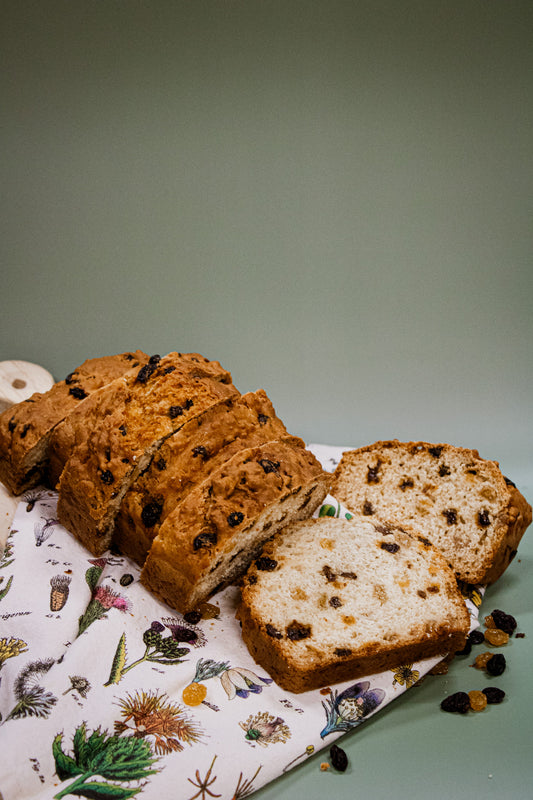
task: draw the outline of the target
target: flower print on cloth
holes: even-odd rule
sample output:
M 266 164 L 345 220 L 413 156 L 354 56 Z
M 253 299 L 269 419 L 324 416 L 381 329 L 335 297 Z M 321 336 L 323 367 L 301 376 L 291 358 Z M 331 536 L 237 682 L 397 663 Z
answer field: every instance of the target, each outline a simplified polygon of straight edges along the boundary
M 12 636 L 9 639 L 5 638 L 0 639 L 0 670 L 7 659 L 15 657 L 27 651 L 27 643 L 21 639 Z
M 404 665 L 398 667 L 392 671 L 394 676 L 393 685 L 398 684 L 407 688 L 414 686 L 419 679 L 420 675 L 419 671 L 413 668 L 413 663 Z
M 130 601 L 106 585 L 99 585 L 94 588 L 91 599 L 84 613 L 80 616 L 79 621 L 78 635 L 84 633 L 91 624 L 97 620 L 106 617 L 108 611 L 114 608 L 124 613 L 130 609 Z
M 203 682 L 214 677 L 219 678 L 229 700 L 237 696 L 245 700 L 251 694 L 258 694 L 262 692 L 263 688 L 273 682 L 271 678 L 259 676 L 249 669 L 243 667 L 235 668 L 230 667 L 229 662 L 219 662 L 209 659 L 205 660 L 199 659 L 197 663 L 195 675 L 192 682 L 185 687 L 182 694 L 183 701 L 188 705 L 193 706 L 204 702 L 208 691 Z
M 133 736 L 110 735 L 106 730 L 96 729 L 88 737 L 86 724 L 82 723 L 74 733 L 72 755 L 63 752 L 63 733 L 57 734 L 53 742 L 52 750 L 55 763 L 56 774 L 62 782 L 69 780 L 73 781 L 53 796 L 57 799 L 70 795 L 94 798 L 125 800 L 134 796 L 144 788 L 146 779 L 158 771 L 152 768 L 157 761 L 147 740 Z M 131 786 L 131 782 L 136 782 L 137 786 Z
M 42 677 L 50 670 L 54 663 L 53 659 L 45 659 L 29 663 L 20 673 L 14 685 L 14 692 L 17 702 L 6 718 L 6 722 L 9 720 L 31 716 L 38 717 L 48 717 L 53 707 L 57 702 L 58 698 L 53 694 L 40 685 Z
M 277 743 L 284 743 L 291 737 L 291 733 L 285 721 L 280 717 L 275 717 L 267 711 L 263 711 L 249 716 L 246 722 L 241 722 L 240 726 L 245 732 L 245 737 L 248 742 L 252 743 L 256 743 L 264 747 L 270 744 Z
M 166 695 L 155 691 L 139 691 L 132 695 L 128 695 L 118 702 L 123 719 L 115 722 L 115 733 L 119 734 L 132 731 L 136 738 L 153 737 L 154 741 L 154 749 L 156 754 L 165 754 L 182 751 L 185 744 L 191 745 L 202 740 L 203 732 L 199 725 L 177 703 L 172 703 Z
M 349 730 L 360 724 L 367 716 L 375 711 L 385 698 L 386 694 L 384 690 L 379 688 L 370 689 L 370 684 L 367 680 L 350 686 L 339 694 L 336 690 L 330 690 L 330 697 L 322 704 L 326 713 L 327 724 L 320 733 L 321 739 L 332 733 Z
M 119 682 L 125 674 L 135 667 L 145 662 L 150 662 L 170 666 L 182 663 L 184 656 L 189 653 L 189 648 L 181 647 L 171 634 L 164 638 L 160 630 L 163 626 L 157 620 L 142 634 L 142 639 L 145 646 L 144 652 L 140 657 L 129 664 L 126 663 L 127 653 L 125 632 L 121 636 L 116 649 L 109 678 L 105 685 L 115 684 Z

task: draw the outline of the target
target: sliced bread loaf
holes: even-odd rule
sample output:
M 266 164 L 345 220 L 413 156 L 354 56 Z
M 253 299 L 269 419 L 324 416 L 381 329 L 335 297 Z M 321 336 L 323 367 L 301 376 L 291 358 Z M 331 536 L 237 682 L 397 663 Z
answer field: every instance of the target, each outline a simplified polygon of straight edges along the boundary
M 152 542 L 168 515 L 190 490 L 240 450 L 288 436 L 285 426 L 277 416 L 271 403 L 263 389 L 253 393 L 227 397 L 212 405 L 188 421 L 164 442 L 147 468 L 132 485 L 124 496 L 115 524 L 113 546 L 142 566 Z M 304 442 L 293 437 L 292 442 L 303 446 Z
M 477 451 L 448 445 L 417 442 L 403 443 L 395 440 L 382 442 L 344 453 L 334 474 L 331 493 L 351 510 L 375 519 L 396 521 L 400 524 L 412 524 L 442 552 L 461 580 L 471 584 L 488 584 L 494 582 L 504 571 L 516 553 L 521 538 L 531 521 L 531 507 L 512 482 L 503 476 L 496 462 L 482 459 Z
M 192 610 L 214 593 L 241 576 L 267 539 L 283 526 L 295 520 L 310 516 L 326 495 L 329 477 L 311 452 L 290 440 L 266 443 L 237 453 L 191 491 L 166 519 L 153 542 L 141 574 L 141 582 L 153 593 L 182 613 Z
M 239 394 L 237 390 L 228 380 L 229 374 L 216 362 L 195 363 L 193 370 L 184 362 L 180 354 L 170 354 L 156 361 L 152 359 L 134 376 L 130 375 L 114 383 L 111 391 L 101 393 L 97 402 L 84 412 L 84 423 L 87 433 L 82 442 L 75 447 L 61 474 L 57 511 L 59 521 L 70 531 L 95 555 L 99 555 L 109 548 L 112 538 L 114 522 L 123 497 L 131 484 L 148 465 L 152 457 L 164 440 L 191 418 L 219 400 Z
M 0 416 L 0 479 L 14 495 L 18 495 L 46 480 L 50 439 L 54 428 L 95 391 L 128 372 L 137 370 L 148 362 L 149 357 L 140 350 L 117 355 L 100 357 L 87 360 L 64 379 L 54 384 L 50 390 L 44 393 L 34 393 L 30 398 L 7 409 Z
M 287 691 L 300 692 L 390 669 L 428 657 L 443 655 L 463 649 L 470 626 L 470 618 L 453 573 L 442 556 L 425 538 L 393 525 L 375 524 L 355 515 L 352 520 L 325 518 L 308 520 L 290 525 L 269 541 L 244 578 L 236 617 L 241 621 L 243 639 L 255 660 Z
M 109 383 L 86 398 L 53 429 L 50 436 L 46 483 L 51 488 L 57 488 L 65 464 L 76 447 L 86 441 L 92 431 L 86 420 L 95 417 L 103 408 L 104 412 L 108 403 L 113 401 L 114 386 Z M 208 377 L 226 384 L 231 384 L 231 375 L 217 362 L 211 362 L 205 357 L 197 353 L 174 353 L 175 363 L 195 377 Z M 153 368 L 157 367 L 160 361 L 160 356 L 156 355 L 145 359 L 142 364 L 141 381 L 137 380 L 139 375 L 138 362 L 136 370 L 131 373 L 137 385 L 141 384 L 143 376 L 149 377 Z

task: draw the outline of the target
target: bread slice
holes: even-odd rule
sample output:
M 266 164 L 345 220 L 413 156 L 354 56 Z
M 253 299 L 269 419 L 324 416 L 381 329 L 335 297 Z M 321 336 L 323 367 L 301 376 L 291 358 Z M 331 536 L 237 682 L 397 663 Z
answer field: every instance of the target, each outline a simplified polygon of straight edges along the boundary
M 338 682 L 370 675 L 429 657 L 455 652 L 464 647 L 470 624 L 470 617 L 453 573 L 440 553 L 423 537 L 396 526 L 373 523 L 358 515 L 349 520 L 323 517 L 289 525 L 269 542 L 252 565 L 244 579 L 236 616 L 241 621 L 243 639 L 254 658 L 282 688 L 294 692 L 302 692 Z
M 98 414 L 98 409 L 104 409 L 115 388 L 110 383 L 95 392 L 85 399 L 52 430 L 50 438 L 47 469 L 46 474 L 46 484 L 51 488 L 57 488 L 62 471 L 67 461 L 75 448 L 87 440 L 91 433 L 91 429 L 85 420 Z M 231 374 L 218 363 L 210 361 L 205 357 L 197 353 L 176 353 L 171 355 L 181 367 L 196 377 L 208 377 L 226 384 L 231 384 Z M 150 370 L 160 362 L 159 354 L 145 359 L 141 366 L 145 367 L 144 374 L 150 374 Z M 139 362 L 136 369 L 132 374 L 137 379 Z
M 152 542 L 168 515 L 190 490 L 240 450 L 288 436 L 286 427 L 277 416 L 271 402 L 263 390 L 243 395 L 227 397 L 212 405 L 190 420 L 164 442 L 147 468 L 132 485 L 124 496 L 115 524 L 112 546 L 142 566 Z M 303 441 L 293 436 L 292 442 L 304 447 Z
M 150 357 L 138 349 L 137 351 L 102 357 L 87 360 L 64 379 L 54 384 L 50 390 L 44 393 L 34 393 L 30 398 L 7 409 L 0 416 L 0 479 L 13 494 L 18 495 L 46 480 L 50 439 L 55 427 L 95 391 L 119 377 L 146 364 Z
M 397 521 L 401 524 L 412 524 L 442 552 L 461 580 L 471 584 L 491 584 L 502 574 L 516 553 L 521 538 L 531 521 L 531 507 L 512 482 L 503 476 L 497 462 L 482 459 L 477 451 L 448 445 L 419 442 L 404 443 L 395 440 L 381 442 L 344 453 L 334 475 L 331 491 L 334 496 L 352 511 L 361 513 L 373 519 Z
M 267 539 L 289 522 L 310 516 L 325 497 L 329 478 L 313 454 L 290 440 L 271 442 L 239 452 L 192 490 L 165 520 L 153 542 L 141 574 L 141 581 L 145 587 L 171 606 L 183 613 L 194 609 L 218 590 L 240 578 Z
M 123 497 L 131 484 L 148 465 L 152 457 L 164 440 L 191 418 L 212 404 L 230 396 L 238 395 L 237 389 L 227 381 L 229 374 L 216 362 L 195 363 L 193 368 L 182 360 L 181 354 L 170 354 L 143 367 L 136 376 L 129 376 L 114 383 L 112 390 L 101 393 L 97 403 L 84 413 L 84 423 L 87 433 L 83 441 L 76 446 L 61 475 L 57 511 L 59 521 L 86 547 L 95 555 L 101 555 L 111 544 L 114 522 Z

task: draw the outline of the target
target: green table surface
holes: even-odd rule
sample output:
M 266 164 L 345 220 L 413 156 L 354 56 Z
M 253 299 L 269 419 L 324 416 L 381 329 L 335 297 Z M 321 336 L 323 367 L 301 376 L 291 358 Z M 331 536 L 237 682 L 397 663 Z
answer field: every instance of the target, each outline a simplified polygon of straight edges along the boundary
M 517 631 L 525 634 L 524 638 L 512 638 L 504 648 L 489 648 L 484 644 L 473 647 L 471 655 L 455 658 L 446 675 L 427 677 L 361 726 L 338 740 L 348 756 L 349 764 L 345 773 L 320 770 L 321 763 L 328 760 L 328 747 L 310 757 L 308 761 L 254 794 L 257 800 L 304 798 L 308 800 L 367 798 L 408 798 L 412 800 L 424 800 L 488 798 L 533 798 L 533 710 L 531 686 L 533 655 L 533 534 L 530 528 L 522 540 L 517 556 L 501 579 L 486 591 L 480 612 L 481 629 L 485 616 L 497 607 L 516 617 Z M 503 703 L 486 707 L 482 712 L 462 715 L 440 711 L 441 699 L 454 692 L 482 689 L 489 685 L 501 687 L 507 693 Z M 475 656 L 488 648 L 506 655 L 507 668 L 501 676 L 493 678 L 472 666 Z M 516 484 L 530 501 L 533 496 L 533 480 Z

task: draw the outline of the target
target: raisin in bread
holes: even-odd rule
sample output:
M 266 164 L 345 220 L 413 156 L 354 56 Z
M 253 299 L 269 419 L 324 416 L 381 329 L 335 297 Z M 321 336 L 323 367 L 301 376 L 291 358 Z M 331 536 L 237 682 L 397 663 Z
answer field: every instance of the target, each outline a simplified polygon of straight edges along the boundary
M 193 489 L 166 519 L 153 542 L 141 574 L 141 581 L 145 587 L 171 606 L 183 613 L 194 609 L 218 590 L 240 578 L 267 539 L 283 526 L 295 520 L 310 516 L 326 495 L 329 477 L 311 452 L 289 441 L 275 441 L 237 453 L 203 482 Z
M 229 374 L 216 362 L 205 361 L 191 369 L 178 354 L 169 354 L 142 367 L 135 376 L 130 375 L 114 383 L 112 392 L 104 392 L 97 404 L 84 414 L 84 423 L 88 432 L 84 440 L 75 447 L 61 474 L 57 511 L 59 520 L 92 554 L 101 555 L 111 544 L 114 522 L 123 497 L 131 484 L 148 465 L 152 457 L 164 440 L 190 419 L 215 402 L 238 393 L 233 384 L 227 382 Z
M 146 471 L 134 482 L 123 498 L 115 524 L 113 546 L 142 566 L 152 542 L 167 516 L 192 488 L 240 450 L 288 436 L 285 426 L 277 416 L 271 402 L 263 390 L 252 393 L 228 397 L 212 405 L 186 423 L 162 444 Z M 292 442 L 303 446 L 303 441 L 293 437 Z
M 470 618 L 453 573 L 440 553 L 424 538 L 397 526 L 377 524 L 355 515 L 352 520 L 325 518 L 304 521 L 289 526 L 269 541 L 244 578 L 236 617 L 241 621 L 243 639 L 255 660 L 286 690 L 300 692 L 386 670 L 425 658 L 455 652 L 464 647 L 470 624 Z
M 5 410 L 0 416 L 0 479 L 13 494 L 18 495 L 42 482 L 46 482 L 46 473 L 49 455 L 49 444 L 52 433 L 56 426 L 82 403 L 91 393 L 119 377 L 147 363 L 149 358 L 144 352 L 138 351 L 87 360 L 64 379 L 56 383 L 46 393 L 35 393 L 29 398 Z
M 441 551 L 452 566 L 460 580 L 473 584 L 488 584 L 494 582 L 505 570 L 514 556 L 521 538 L 531 521 L 531 507 L 511 481 L 503 476 L 496 462 L 482 459 L 477 451 L 448 445 L 419 442 L 403 443 L 395 440 L 382 442 L 344 453 L 334 475 L 331 492 L 334 496 L 351 510 L 375 519 L 396 520 L 403 524 L 413 524 Z
M 91 432 L 90 426 L 86 423 L 86 419 L 95 416 L 98 412 L 97 408 L 103 409 L 114 391 L 115 385 L 108 384 L 96 392 L 94 392 L 85 399 L 53 429 L 50 437 L 48 462 L 46 474 L 46 484 L 53 489 L 58 486 L 60 477 L 65 464 L 75 448 L 86 440 Z M 172 355 L 183 369 L 187 370 L 197 377 L 208 377 L 226 384 L 231 384 L 231 375 L 217 362 L 211 362 L 205 357 L 197 353 L 177 353 Z M 160 356 L 146 357 L 141 375 L 150 375 L 152 368 L 160 362 Z M 138 370 L 134 374 L 137 379 Z

